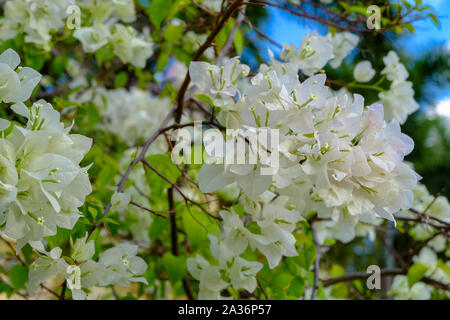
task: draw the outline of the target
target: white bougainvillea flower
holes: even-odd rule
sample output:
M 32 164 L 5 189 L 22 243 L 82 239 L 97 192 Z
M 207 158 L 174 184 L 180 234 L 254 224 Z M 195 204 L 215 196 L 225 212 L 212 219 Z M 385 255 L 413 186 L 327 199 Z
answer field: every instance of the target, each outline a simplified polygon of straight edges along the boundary
M 83 49 L 85 52 L 89 52 L 91 53 L 96 51 L 107 44 L 111 36 L 109 29 L 105 25 L 101 24 L 97 24 L 90 27 L 83 27 L 79 29 L 75 30 L 73 36 L 77 39 L 82 43 Z
M 356 65 L 354 69 L 353 75 L 356 81 L 363 83 L 369 82 L 374 76 L 376 73 L 374 69 L 373 69 L 370 61 L 365 60 L 358 63 Z
M 380 102 L 382 103 L 385 109 L 385 119 L 388 121 L 395 119 L 401 124 L 404 124 L 408 116 L 414 112 L 419 108 L 419 104 L 415 101 L 414 96 L 414 91 L 412 87 L 412 83 L 408 81 L 400 82 L 394 81 L 391 85 L 388 91 L 379 93 Z
M 189 69 L 189 73 L 193 83 L 198 87 L 201 92 L 214 99 L 224 96 L 235 97 L 237 90 L 237 84 L 240 78 L 247 75 L 250 70 L 247 65 L 240 64 L 239 56 L 230 59 L 220 66 L 216 66 L 205 62 L 191 62 Z
M 133 87 L 128 90 L 124 88 L 109 90 L 102 88 L 96 88 L 94 101 L 99 108 L 103 120 L 100 125 L 102 129 L 111 132 L 117 136 L 130 146 L 134 146 L 144 142 L 146 138 L 154 132 L 166 116 L 172 106 L 170 99 L 166 97 L 163 98 L 151 96 L 147 91 Z M 166 152 L 167 146 L 164 137 L 158 140 L 152 146 L 153 152 Z
M 117 284 L 121 286 L 127 286 L 129 282 L 140 282 L 147 283 L 146 279 L 142 277 L 136 277 L 143 274 L 147 268 L 146 262 L 140 257 L 136 256 L 138 248 L 138 246 L 126 244 L 122 243 L 115 247 L 109 249 L 102 253 L 99 258 L 99 262 L 106 267 L 106 271 L 100 285 Z
M 429 286 L 422 282 L 417 282 L 410 286 L 407 277 L 403 275 L 395 275 L 394 279 L 389 293 L 395 297 L 395 299 L 402 300 L 430 300 L 431 294 L 433 287 Z
M 0 55 L 0 101 L 5 102 L 22 102 L 30 98 L 32 92 L 42 77 L 40 73 L 28 67 L 18 68 L 17 73 L 16 70 L 20 63 L 20 58 L 14 50 L 8 49 Z
M 127 207 L 130 202 L 131 198 L 130 194 L 126 192 L 115 192 L 112 197 L 111 200 L 112 205 L 111 209 L 115 211 L 122 211 Z
M 330 65 L 334 68 L 336 68 L 340 66 L 344 58 L 349 55 L 352 50 L 356 47 L 359 41 L 359 37 L 352 33 L 346 31 L 344 32 L 338 32 L 333 35 L 332 33 L 328 33 L 326 37 L 328 41 L 329 41 L 333 48 L 333 57 L 330 61 Z
M 17 241 L 17 251 L 27 243 L 40 240 L 44 237 L 56 234 L 57 227 L 71 229 L 81 215 L 78 209 L 84 202 L 85 197 L 91 192 L 91 185 L 86 172 L 88 168 L 82 168 L 78 165 L 90 148 L 92 140 L 83 136 L 69 133 L 70 128 L 65 128 L 61 122 L 59 113 L 47 102 L 40 100 L 32 105 L 30 110 L 18 102 L 12 109 L 28 119 L 26 127 L 15 126 L 13 132 L 0 140 L 0 159 L 8 169 L 4 171 L 0 186 L 3 190 L 1 199 L 2 207 L 2 220 L 6 222 L 2 228 L 7 235 Z
M 320 35 L 314 30 L 303 38 L 302 42 L 298 51 L 292 46 L 284 45 L 281 56 L 285 61 L 289 61 L 291 62 L 306 75 L 310 76 L 322 69 L 326 65 L 328 61 L 334 57 L 333 52 L 333 45 L 328 41 L 326 37 Z
M 385 63 L 385 68 L 381 72 L 381 74 L 385 74 L 388 80 L 393 81 L 402 82 L 407 79 L 409 74 L 404 65 L 400 61 L 398 56 L 395 51 L 389 51 L 387 55 L 383 59 L 384 65 Z
M 43 0 L 35 1 L 31 4 L 29 0 L 12 0 L 5 3 L 5 13 L 0 26 L 0 38 L 4 40 L 12 39 L 19 34 L 24 34 L 25 42 L 29 43 L 33 43 L 40 48 L 46 50 L 50 50 L 50 45 L 52 32 L 63 28 L 65 24 L 65 20 L 68 16 L 67 9 L 70 5 L 75 5 L 75 0 Z
M 153 54 L 153 45 L 150 41 L 145 41 L 137 37 L 137 31 L 131 27 L 127 27 L 121 24 L 116 24 L 113 29 L 111 37 L 110 42 L 113 48 L 113 52 L 120 58 L 122 62 L 126 63 L 130 63 L 134 65 L 139 68 L 145 67 L 146 62 L 149 57 Z
M 257 283 L 255 275 L 261 270 L 263 266 L 261 263 L 253 261 L 248 261 L 240 257 L 235 258 L 231 267 L 229 271 L 229 275 L 231 283 L 234 289 L 238 290 L 243 288 L 249 292 L 253 292 L 256 288 Z

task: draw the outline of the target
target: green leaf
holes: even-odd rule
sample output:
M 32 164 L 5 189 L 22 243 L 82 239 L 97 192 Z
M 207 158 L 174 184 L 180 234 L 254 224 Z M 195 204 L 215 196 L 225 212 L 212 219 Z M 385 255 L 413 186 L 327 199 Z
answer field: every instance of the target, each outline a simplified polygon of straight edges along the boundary
M 156 154 L 146 157 L 147 161 L 160 173 L 172 182 L 175 183 L 181 174 L 177 167 L 169 156 L 161 154 Z M 154 192 L 161 194 L 163 190 L 169 188 L 171 185 L 157 174 L 153 170 L 146 168 L 146 175 L 151 189 L 153 193 Z
M 410 3 L 407 2 L 409 1 L 403 0 L 402 1 L 403 4 L 408 10 L 412 7 Z
M 105 46 L 95 52 L 95 57 L 98 65 L 100 66 L 105 62 L 111 61 L 115 56 L 113 52 Z
M 171 3 L 167 0 L 152 0 L 149 8 L 147 12 L 152 23 L 158 28 L 159 28 L 163 20 L 167 17 L 171 10 L 173 4 Z
M 167 45 L 173 44 L 175 41 L 179 40 L 183 33 L 184 28 L 183 25 L 169 25 L 165 28 L 164 32 L 164 36 Z
M 150 238 L 154 241 L 159 238 L 159 237 L 167 226 L 168 226 L 168 219 L 166 219 L 159 217 L 155 217 L 153 222 L 150 227 Z
M 235 23 L 235 21 L 234 19 L 230 19 L 224 28 L 220 31 L 216 37 L 216 42 L 217 48 L 220 52 L 224 46 L 228 39 L 233 27 Z
M 235 35 L 233 39 L 233 43 L 235 48 L 238 55 L 241 55 L 243 50 L 244 42 L 244 40 L 241 32 L 240 29 L 237 29 Z
M 303 279 L 301 278 L 296 278 L 294 279 L 293 279 L 287 291 L 287 294 L 290 295 L 294 296 L 298 299 L 299 298 L 303 295 L 305 288 L 305 283 Z
M 157 72 L 162 71 L 167 65 L 169 61 L 170 53 L 168 50 L 163 50 L 165 51 L 162 51 L 158 58 L 156 68 Z
M 434 13 L 428 13 L 428 15 L 436 26 L 439 28 L 440 28 L 440 23 L 438 19 Z
M 196 98 L 197 98 L 197 99 L 206 103 L 210 105 L 211 106 L 213 106 L 214 105 L 212 99 L 208 96 L 204 94 L 196 94 L 192 96 Z
M 316 256 L 316 249 L 314 245 L 315 244 L 308 243 L 304 245 L 303 249 L 298 250 L 299 255 L 295 259 L 300 266 L 307 270 L 308 270 L 311 264 L 313 263 Z
M 126 72 L 122 71 L 115 76 L 114 81 L 114 87 L 117 88 L 121 88 L 125 86 L 128 82 L 128 75 Z
M 409 286 L 411 287 L 417 282 L 424 276 L 428 269 L 429 268 L 425 265 L 420 263 L 414 263 L 409 269 L 407 273 L 407 277 Z
M 10 270 L 9 275 L 12 284 L 15 290 L 20 290 L 18 289 L 24 288 L 28 280 L 28 269 L 27 267 L 20 264 L 17 264 Z
M 176 283 L 181 280 L 184 276 L 187 270 L 186 262 L 184 257 L 179 256 L 175 256 L 171 253 L 167 252 L 162 258 L 162 264 L 169 277 L 169 281 L 170 281 L 172 285 Z
M 5 294 L 9 297 L 11 296 L 13 292 L 13 288 L 6 283 L 2 281 L 0 281 L 0 293 L 7 293 Z
M 116 225 L 121 225 L 118 222 L 109 217 L 105 217 L 100 220 L 101 221 L 105 223 L 110 223 Z
M 339 283 L 335 285 L 334 285 L 331 290 L 330 295 L 335 298 L 339 299 L 343 299 L 347 298 L 349 291 L 349 290 L 346 284 L 344 283 Z
M 174 4 L 171 7 L 171 9 L 166 18 L 167 21 L 171 19 L 184 7 L 190 3 L 190 0 L 176 0 Z
M 411 34 L 414 34 L 415 29 L 410 23 L 403 26 L 406 28 Z
M 334 278 L 339 277 L 345 275 L 345 268 L 338 264 L 333 264 L 332 268 L 331 269 L 331 276 Z
M 202 214 L 195 214 L 200 212 L 196 211 L 198 210 L 193 210 L 192 209 L 190 213 L 187 209 L 182 212 L 182 224 L 192 248 L 194 250 L 203 242 L 207 240 L 207 236 L 205 228 L 201 226 L 204 225 L 204 220 Z
M 64 71 L 65 70 L 68 59 L 66 55 L 62 55 L 54 58 L 51 64 L 51 68 L 53 72 L 54 72 L 58 75 L 61 75 Z

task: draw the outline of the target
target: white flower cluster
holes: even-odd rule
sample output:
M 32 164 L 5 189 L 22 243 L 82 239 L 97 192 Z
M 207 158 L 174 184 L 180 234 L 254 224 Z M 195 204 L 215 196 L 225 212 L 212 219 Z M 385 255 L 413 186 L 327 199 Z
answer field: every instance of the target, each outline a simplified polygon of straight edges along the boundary
M 250 292 L 254 291 L 257 284 L 255 276 L 262 267 L 261 263 L 247 260 L 240 257 L 229 251 L 231 248 L 223 242 L 219 242 L 215 236 L 209 234 L 211 252 L 216 260 L 217 264 L 211 264 L 199 254 L 194 258 L 188 258 L 187 263 L 188 269 L 191 275 L 196 279 L 200 281 L 198 299 L 224 299 L 220 292 L 225 289 L 231 284 L 235 290 L 244 289 Z
M 444 262 L 438 258 L 436 253 L 428 246 L 422 249 L 419 254 L 413 258 L 413 262 L 423 265 L 427 270 L 424 275 L 431 279 L 442 283 L 445 285 L 450 285 L 450 261 Z M 389 292 L 392 295 L 397 299 L 404 300 L 408 299 L 417 300 L 429 300 L 434 289 L 435 288 L 420 281 L 415 283 L 411 286 L 409 285 L 407 276 L 401 275 L 397 275 L 394 279 L 393 283 Z M 450 296 L 449 291 L 442 291 L 442 293 L 447 295 L 448 299 Z
M 143 166 L 136 166 L 131 172 L 128 180 L 134 182 L 129 187 L 125 187 L 124 192 L 114 194 L 112 200 L 113 205 L 112 210 L 119 213 L 125 224 L 129 224 L 129 231 L 133 237 L 134 240 L 142 247 L 149 247 L 151 240 L 149 236 L 149 231 L 153 220 L 153 216 L 147 212 L 141 209 L 126 205 L 131 201 L 144 205 L 146 204 L 150 205 L 149 200 L 150 190 L 146 176 L 145 170 Z M 136 148 L 132 148 L 125 151 L 123 156 L 119 164 L 121 172 L 125 172 L 131 162 L 139 151 Z M 159 152 L 157 143 L 150 147 L 149 154 L 153 152 Z M 116 177 L 114 187 L 115 187 L 119 184 L 121 176 Z
M 304 74 L 310 76 L 319 71 L 329 62 L 331 67 L 336 68 L 340 66 L 343 60 L 357 45 L 359 41 L 359 37 L 349 32 L 339 32 L 334 34 L 329 33 L 325 36 L 320 35 L 315 31 L 313 31 L 305 36 L 298 50 L 292 45 L 285 44 L 282 49 L 281 58 L 289 63 L 285 66 L 288 70 L 292 68 L 296 69 L 296 72 L 299 68 Z
M 118 22 L 119 20 L 125 23 L 136 21 L 134 0 L 115 0 L 111 1 L 101 0 L 85 0 L 80 4 L 83 12 L 89 12 L 91 20 L 88 26 L 84 26 L 74 32 L 74 37 L 78 39 L 81 43 L 85 52 L 95 52 L 106 45 L 110 46 L 115 55 L 117 55 L 123 63 L 129 63 L 139 68 L 144 68 L 147 60 L 153 53 L 153 43 L 147 29 L 140 35 L 133 27 L 124 25 Z
M 385 67 L 381 72 L 381 74 L 386 75 L 387 79 L 392 82 L 388 91 L 379 93 L 379 98 L 385 109 L 385 119 L 389 121 L 395 118 L 400 124 L 404 124 L 408 116 L 418 109 L 419 107 L 418 103 L 414 100 L 414 91 L 412 87 L 412 82 L 406 80 L 409 74 L 404 65 L 399 60 L 398 56 L 394 51 L 390 51 L 383 59 Z
M 34 248 L 40 252 L 40 257 L 31 264 L 29 272 L 29 283 L 28 288 L 31 295 L 39 285 L 52 278 L 62 278 L 67 282 L 67 286 L 72 292 L 73 299 L 78 300 L 83 300 L 87 298 L 86 290 L 93 287 L 115 285 L 126 286 L 131 282 L 140 282 L 147 283 L 144 277 L 137 277 L 143 274 L 148 267 L 144 260 L 136 255 L 138 247 L 134 245 L 120 244 L 105 251 L 100 254 L 98 262 L 91 259 L 95 253 L 95 245 L 93 240 L 87 241 L 88 235 L 84 237 L 76 240 L 75 244 L 72 243 L 72 248 L 70 257 L 66 257 L 62 256 L 62 249 L 58 247 L 54 248 L 48 253 L 41 244 Z
M 429 300 L 431 296 L 431 292 L 433 291 L 433 287 L 429 286 L 424 283 L 419 281 L 415 283 L 410 287 L 408 281 L 407 276 L 403 275 L 398 275 L 394 277 L 394 278 L 389 294 L 393 295 L 396 300 Z
M 48 103 L 42 99 L 32 105 L 30 110 L 21 101 L 12 106 L 13 111 L 27 119 L 27 126 L 15 125 L 10 129 L 11 124 L 3 118 L 1 122 L 2 137 L 0 141 L 0 161 L 2 169 L 0 173 L 0 228 L 7 236 L 16 240 L 18 252 L 25 244 L 41 240 L 47 236 L 55 235 L 58 227 L 71 229 L 81 214 L 77 208 L 83 204 L 85 198 L 91 191 L 91 185 L 87 173 L 87 168 L 81 168 L 79 164 L 92 145 L 92 140 L 84 136 L 76 134 L 69 134 L 71 127 L 65 127 L 60 120 L 60 114 Z M 6 73 L 10 78 L 4 80 L 7 84 L 6 91 L 9 89 L 20 97 L 19 102 L 24 96 L 29 97 L 32 89 L 31 85 L 36 82 L 38 78 L 35 71 L 26 70 L 26 74 L 32 74 L 31 80 L 23 86 L 26 92 L 15 92 L 23 87 L 15 88 L 17 74 L 13 72 Z M 17 66 L 20 60 L 16 53 L 11 49 L 2 54 L 1 59 L 7 57 L 10 66 Z
M 171 102 L 169 98 L 152 97 L 147 91 L 134 87 L 128 90 L 123 88 L 112 90 L 101 88 L 96 88 L 93 102 L 99 107 L 103 120 L 102 128 L 115 134 L 130 146 L 143 142 L 146 138 L 150 137 L 159 126 L 171 108 Z M 161 152 L 165 151 L 162 143 L 160 143 Z M 159 141 L 164 142 L 163 136 Z
M 299 67 L 306 75 L 316 72 L 329 61 L 337 66 L 356 43 L 348 36 L 336 35 L 329 40 L 312 32 L 303 41 L 299 51 L 285 50 L 285 56 L 290 62 L 284 63 L 271 59 L 270 65 L 261 65 L 259 72 L 248 81 L 240 82 L 240 78 L 248 74 L 250 68 L 241 64 L 237 57 L 229 60 L 219 67 L 202 62 L 192 62 L 189 68 L 191 78 L 200 93 L 209 97 L 220 110 L 218 118 L 222 125 L 231 129 L 239 128 L 254 133 L 255 139 L 236 136 L 226 138 L 240 140 L 241 144 L 237 143 L 237 151 L 226 148 L 224 155 L 210 154 L 198 175 L 200 189 L 206 193 L 216 191 L 235 182 L 241 189 L 240 201 L 244 203 L 247 215 L 242 217 L 234 212 L 222 212 L 223 228 L 221 244 L 236 257 L 248 247 L 257 249 L 266 256 L 271 268 L 279 264 L 282 256 L 296 256 L 295 239 L 292 234 L 301 216 L 316 213 L 321 220 L 330 220 L 332 227 L 338 230 L 334 236 L 343 241 L 350 241 L 355 235 L 355 228 L 359 221 L 373 223 L 380 217 L 394 221 L 393 214 L 402 209 L 410 208 L 413 200 L 413 190 L 419 177 L 402 159 L 413 149 L 413 140 L 401 133 L 399 124 L 395 119 L 385 123 L 382 104 L 364 105 L 364 98 L 358 94 L 353 97 L 332 92 L 325 84 L 326 76 L 322 74 L 312 76 L 301 83 L 296 75 Z M 247 159 L 256 154 L 257 164 L 227 164 L 227 153 L 245 154 Z M 279 144 L 263 140 L 257 132 L 263 128 L 278 130 Z M 341 47 L 333 49 L 333 38 L 342 36 Z M 264 153 L 279 154 L 279 161 L 275 161 Z M 271 176 L 262 170 L 268 168 L 274 169 Z M 250 232 L 251 228 L 256 228 L 257 232 Z
M 11 103 L 9 102 L 20 103 L 29 99 L 33 90 L 42 78 L 41 74 L 31 68 L 19 66 L 20 62 L 20 58 L 16 52 L 12 49 L 8 49 L 0 55 L 0 102 Z
M 68 7 L 75 4 L 75 0 L 13 0 L 5 2 L 4 12 L 4 16 L 0 21 L 0 39 L 5 40 L 11 39 L 16 37 L 20 34 L 25 34 L 25 42 L 29 43 L 33 43 L 37 46 L 46 50 L 50 49 L 50 44 L 53 33 L 64 27 L 66 22 L 65 19 L 70 15 L 66 12 Z
M 21 34 L 25 34 L 25 42 L 34 44 L 38 47 L 47 51 L 51 49 L 52 37 L 55 33 L 63 31 L 68 19 L 75 19 L 70 15 L 72 6 L 78 5 L 80 10 L 80 24 L 72 35 L 81 42 L 85 52 L 94 52 L 108 44 L 114 53 L 124 63 L 129 63 L 139 68 L 145 67 L 146 61 L 153 53 L 153 43 L 147 30 L 140 34 L 132 27 L 121 23 L 129 24 L 136 20 L 134 0 L 83 0 L 79 1 L 71 0 L 12 0 L 6 2 L 4 16 L 0 21 L 0 39 L 5 40 L 14 38 Z

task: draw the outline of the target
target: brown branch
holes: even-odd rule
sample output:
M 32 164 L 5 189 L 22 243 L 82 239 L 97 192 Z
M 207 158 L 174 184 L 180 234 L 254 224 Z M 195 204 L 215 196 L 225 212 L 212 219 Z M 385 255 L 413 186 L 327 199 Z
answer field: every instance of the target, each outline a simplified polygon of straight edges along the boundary
M 237 0 L 229 5 L 216 26 L 196 53 L 191 61 L 198 61 L 201 57 L 204 51 L 210 47 L 213 41 L 218 34 L 223 28 L 228 20 L 232 15 L 237 8 L 242 4 L 243 0 Z M 183 113 L 184 101 L 184 97 L 187 89 L 190 82 L 190 78 L 189 71 L 187 71 L 185 77 L 181 86 L 178 92 L 177 99 L 177 107 L 175 115 L 175 122 L 176 124 L 180 123 L 181 117 Z
M 335 278 L 325 280 L 321 280 L 324 287 L 330 286 L 341 282 L 349 282 L 355 280 L 359 280 L 368 278 L 371 274 L 370 273 L 362 272 L 357 272 L 359 273 L 348 274 Z M 388 276 L 404 274 L 404 270 L 403 270 L 399 268 L 393 268 L 391 269 L 387 269 L 381 270 L 381 276 Z
M 450 223 L 436 217 L 429 215 L 425 213 L 429 208 L 432 204 L 432 203 L 426 208 L 425 212 L 421 212 L 413 208 L 410 208 L 409 211 L 416 214 L 417 215 L 428 220 L 430 219 L 440 223 L 446 226 L 446 227 L 450 227 Z
M 7 246 L 8 246 L 20 263 L 21 265 L 26 266 L 26 264 L 24 260 L 18 255 L 15 254 L 16 251 L 12 244 L 1 236 L 0 235 L 0 239 L 5 242 Z M 40 288 L 41 287 L 46 290 L 53 295 L 58 298 L 60 297 L 56 292 L 51 289 L 47 287 L 43 284 L 40 284 Z
M 239 12 L 238 16 L 234 25 L 231 31 L 228 36 L 228 38 L 226 42 L 215 61 L 215 63 L 220 63 L 221 60 L 229 53 L 232 48 L 234 37 L 237 31 L 240 27 L 245 18 L 245 12 L 246 6 L 244 5 Z
M 147 140 L 138 156 L 131 162 L 126 171 L 122 177 L 119 183 L 117 188 L 117 192 L 122 192 L 126 181 L 128 178 L 133 168 L 143 159 L 144 159 L 147 152 L 152 143 L 159 137 L 159 135 L 163 133 L 166 127 L 170 121 L 175 111 L 175 108 L 172 108 L 169 112 L 159 128 L 151 137 Z M 105 207 L 102 217 L 103 218 L 108 214 L 112 206 L 111 200 Z M 90 235 L 100 224 L 96 224 L 90 229 L 88 234 Z
M 62 285 L 61 295 L 59 296 L 59 300 L 65 300 L 65 296 L 67 285 L 67 281 L 65 280 Z
M 153 171 L 160 177 L 167 182 L 182 196 L 184 200 L 193 204 L 197 206 L 206 214 L 211 217 L 215 219 L 220 220 L 220 217 L 218 217 L 214 215 L 209 212 L 200 204 L 196 201 L 192 199 L 191 199 L 185 195 L 178 185 L 177 185 L 164 175 L 158 170 L 153 166 L 152 166 L 145 158 L 141 160 L 145 165 L 146 166 Z
M 326 280 L 322 280 L 323 286 L 325 287 L 333 285 L 342 282 L 349 282 L 355 280 L 363 280 L 368 278 L 372 274 L 364 272 L 358 272 L 360 273 L 347 274 L 343 276 Z M 430 285 L 436 288 L 449 291 L 450 290 L 450 286 L 440 282 L 432 279 L 428 277 L 423 277 L 420 281 Z M 381 270 L 381 276 L 405 275 L 408 271 L 398 268 L 393 268 L 391 269 L 387 269 Z
M 163 218 L 167 218 L 167 217 L 149 208 L 145 207 L 142 205 L 136 202 L 132 201 L 130 201 L 130 204 L 135 206 L 141 209 L 151 213 L 159 217 Z

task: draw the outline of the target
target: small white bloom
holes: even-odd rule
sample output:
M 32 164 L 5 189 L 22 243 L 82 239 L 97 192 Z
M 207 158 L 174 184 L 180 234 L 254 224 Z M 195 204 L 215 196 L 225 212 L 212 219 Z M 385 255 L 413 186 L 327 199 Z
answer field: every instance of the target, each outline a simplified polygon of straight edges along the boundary
M 353 75 L 354 75 L 355 80 L 362 83 L 369 82 L 374 76 L 376 72 L 375 71 L 372 67 L 371 62 L 366 60 L 360 62 L 355 66 Z

